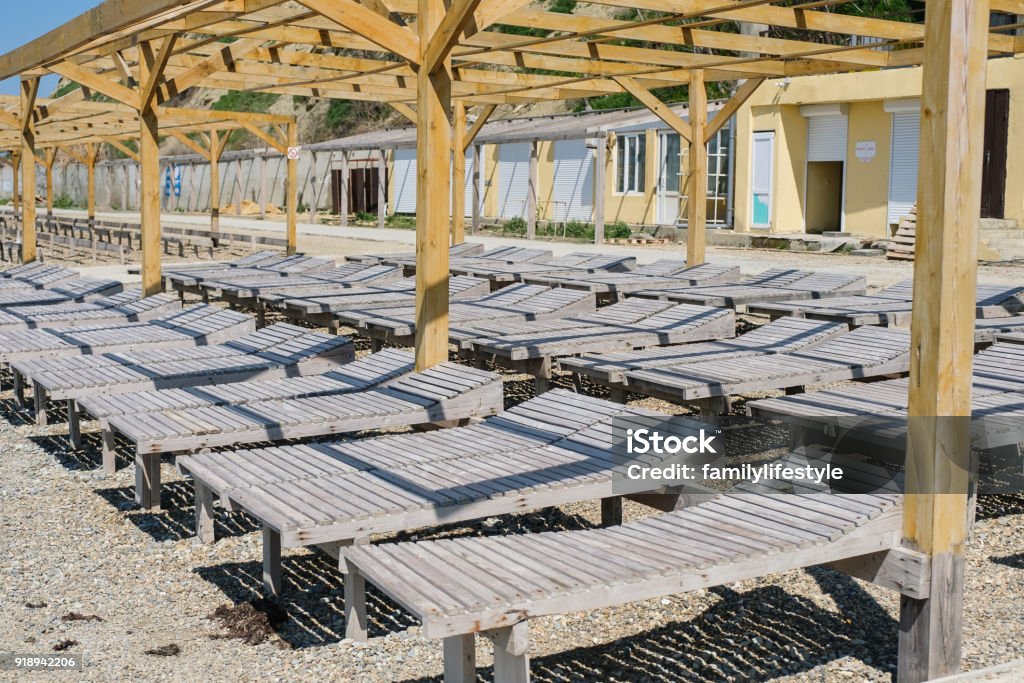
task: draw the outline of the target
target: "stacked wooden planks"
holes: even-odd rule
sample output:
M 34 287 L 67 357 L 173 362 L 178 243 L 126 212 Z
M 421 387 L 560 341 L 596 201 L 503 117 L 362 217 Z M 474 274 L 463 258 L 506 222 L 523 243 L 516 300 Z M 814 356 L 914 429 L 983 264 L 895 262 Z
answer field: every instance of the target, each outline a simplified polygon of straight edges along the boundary
M 915 206 L 908 215 L 901 218 L 895 236 L 886 244 L 886 258 L 900 260 L 914 260 L 916 245 L 916 216 L 917 210 Z

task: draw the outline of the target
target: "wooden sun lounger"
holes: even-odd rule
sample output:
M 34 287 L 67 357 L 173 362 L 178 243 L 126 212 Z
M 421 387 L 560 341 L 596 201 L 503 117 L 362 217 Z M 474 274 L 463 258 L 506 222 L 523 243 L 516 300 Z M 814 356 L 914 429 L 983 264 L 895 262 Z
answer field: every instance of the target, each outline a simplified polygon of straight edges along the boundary
M 612 488 L 614 469 L 612 420 L 623 417 L 655 417 L 659 414 L 557 389 L 474 425 L 425 433 L 391 435 L 354 441 L 200 454 L 177 458 L 178 468 L 196 483 L 198 537 L 207 542 L 213 541 L 212 501 L 219 500 L 229 509 L 245 511 L 258 519 L 264 526 L 264 578 L 271 593 L 281 594 L 280 548 L 319 545 L 336 554 L 339 547 L 367 541 L 371 535 L 481 518 L 597 498 L 617 497 Z M 364 600 L 360 589 L 346 592 L 346 610 L 358 612 Z
M 508 247 L 500 247 L 470 254 L 464 253 L 450 257 L 450 265 L 460 263 L 466 258 L 475 260 L 482 259 L 491 265 L 510 264 L 542 263 L 549 261 L 554 257 L 551 250 L 510 246 Z M 394 265 L 403 267 L 405 275 L 411 276 L 415 274 L 415 258 L 413 254 L 381 259 L 381 263 L 385 265 Z
M 1006 341 L 1013 342 L 1017 336 L 1024 332 L 1024 315 L 1017 315 L 1001 318 L 980 319 L 975 321 L 975 341 L 979 344 L 990 343 L 1007 336 Z
M 479 322 L 504 321 L 515 322 L 564 317 L 593 311 L 597 305 L 594 295 L 588 292 L 553 289 L 535 285 L 515 284 L 482 297 L 452 302 L 449 308 L 449 320 L 452 325 L 469 326 Z M 376 342 L 405 346 L 413 346 L 415 339 L 416 309 L 412 306 L 395 307 L 388 304 L 384 306 L 341 311 L 334 314 L 337 321 L 355 329 L 358 334 L 368 337 Z
M 794 318 L 781 318 L 732 339 L 699 343 L 563 358 L 558 361 L 559 369 L 577 374 L 621 392 L 626 371 L 662 367 L 713 359 L 717 360 L 784 353 L 809 349 L 844 333 L 848 329 L 845 325 Z
M 795 299 L 824 298 L 853 294 L 862 294 L 866 288 L 866 279 L 862 276 L 788 269 L 774 269 L 732 284 L 712 285 L 693 287 L 663 288 L 634 292 L 631 296 L 703 305 L 730 307 L 741 310 L 750 304 L 773 301 L 783 301 Z
M 368 265 L 346 263 L 332 269 L 310 274 L 295 274 L 282 277 L 274 273 L 227 281 L 212 280 L 200 284 L 204 299 L 218 299 L 235 306 L 256 308 L 258 296 L 274 293 L 301 295 L 306 293 L 323 294 L 326 284 L 342 289 L 371 286 L 395 281 L 402 277 L 402 270 L 396 266 Z
M 1012 344 L 1024 344 L 1024 332 L 1013 332 L 1009 333 L 1001 333 L 996 336 L 996 340 L 1000 342 Z
M 43 289 L 27 288 L 0 290 L 0 309 L 27 306 L 39 306 L 64 303 L 83 303 L 114 295 L 123 291 L 123 284 L 115 280 L 84 278 L 77 278 L 64 281 L 60 283 Z
M 450 339 L 463 353 L 479 361 L 492 360 L 499 365 L 534 376 L 538 393 L 547 390 L 554 361 L 558 358 L 604 351 L 620 351 L 733 337 L 735 333 L 735 315 L 732 310 L 641 299 L 628 299 L 586 315 L 518 323 L 482 323 L 472 327 L 454 328 L 450 331 Z
M 61 266 L 57 266 L 37 260 L 32 262 L 22 264 L 0 271 L 0 279 L 23 279 L 32 277 L 38 274 L 44 274 L 49 272 L 56 268 L 62 268 Z
M 424 637 L 444 640 L 445 683 L 466 683 L 476 680 L 474 637 L 478 632 L 494 641 L 494 683 L 522 683 L 529 680 L 529 618 L 591 610 L 687 592 L 826 563 L 917 599 L 927 595 L 926 557 L 902 546 L 902 494 L 887 492 L 838 495 L 818 492 L 782 494 L 739 491 L 712 497 L 692 506 L 610 528 L 504 536 L 450 539 L 346 548 L 346 597 L 352 584 L 361 590 L 367 580 L 420 620 Z M 346 606 L 347 630 L 357 638 L 366 633 L 366 613 Z M 877 467 L 857 464 L 866 480 L 878 478 Z
M 638 267 L 629 272 L 613 273 L 597 272 L 588 274 L 527 272 L 522 277 L 523 282 L 591 291 L 606 301 L 615 301 L 625 294 L 660 287 L 676 288 L 686 286 L 721 284 L 735 282 L 740 278 L 740 267 L 708 264 L 687 268 L 685 260 L 664 260 Z
M 747 309 L 751 313 L 767 315 L 772 318 L 789 315 L 844 323 L 852 327 L 864 325 L 882 325 L 907 328 L 910 324 L 912 309 L 912 281 L 906 280 L 891 286 L 871 295 L 837 297 L 824 300 L 802 299 L 784 302 L 751 304 Z M 1024 310 L 1024 287 L 979 284 L 976 297 L 976 318 L 981 319 L 1000 318 L 1014 315 Z
M 443 363 L 426 371 L 408 374 L 353 391 L 350 387 L 311 396 L 289 397 L 252 401 L 240 404 L 139 412 L 106 418 L 101 425 L 105 446 L 105 461 L 113 461 L 114 433 L 120 433 L 135 446 L 136 502 L 146 509 L 160 508 L 160 454 L 209 448 L 324 436 L 441 422 L 460 421 L 497 414 L 503 407 L 502 381 L 498 375 L 452 363 Z M 106 399 L 132 401 L 135 393 Z
M 678 403 L 696 404 L 704 413 L 728 413 L 730 395 L 771 390 L 801 391 L 805 385 L 905 373 L 909 371 L 910 347 L 909 330 L 865 327 L 850 331 L 807 349 L 786 353 L 694 362 L 677 365 L 627 371 L 624 377 L 624 389 Z
M 0 331 L 0 363 L 7 364 L 20 360 L 50 360 L 62 357 L 138 351 L 145 349 L 179 348 L 217 344 L 254 331 L 254 320 L 246 314 L 206 305 L 200 305 L 177 311 L 143 322 L 127 322 L 54 330 L 48 329 L 14 330 Z
M 42 267 L 25 272 L 21 275 L 0 279 L 0 291 L 23 289 L 42 289 L 56 286 L 79 277 L 79 272 L 56 265 L 44 264 Z
M 415 252 L 408 253 L 378 254 L 373 254 L 346 256 L 345 261 L 349 263 L 356 263 L 368 265 L 380 265 L 387 261 L 392 265 L 397 265 L 396 260 L 406 261 L 415 259 Z M 464 242 L 460 244 L 451 246 L 449 252 L 449 258 L 451 259 L 463 256 L 473 256 L 484 252 L 484 247 L 481 243 Z
M 176 298 L 165 293 L 143 298 L 140 289 L 132 289 L 85 303 L 70 302 L 36 306 L 23 306 L 0 310 L 0 331 L 43 328 L 50 329 L 67 329 L 76 327 L 146 321 L 180 309 L 182 303 Z
M 16 377 L 32 384 L 37 421 L 45 425 L 45 408 L 47 397 L 68 402 L 69 421 L 73 431 L 77 430 L 78 414 L 76 400 L 90 396 L 145 391 L 155 389 L 188 387 L 230 382 L 272 379 L 322 373 L 354 359 L 354 349 L 350 339 L 316 332 L 286 324 L 276 324 L 224 343 L 187 349 L 148 350 L 42 360 L 21 360 L 10 364 Z
M 284 261 L 290 257 L 275 251 L 266 250 L 253 253 L 232 261 L 216 263 L 192 264 L 169 264 L 164 267 L 164 273 L 185 273 L 193 271 L 204 271 L 227 270 L 235 268 L 253 268 L 263 266 L 269 266 Z
M 628 272 L 635 268 L 635 257 L 611 256 L 583 252 L 570 254 L 539 263 L 527 262 L 508 263 L 497 259 L 484 257 L 455 259 L 450 264 L 450 272 L 454 275 L 465 275 L 486 278 L 492 283 L 492 288 L 496 289 L 515 282 L 524 282 L 527 276 L 533 275 L 554 274 L 577 275 L 581 277 L 594 273 L 615 273 Z
M 194 270 L 183 272 L 168 272 L 165 277 L 168 287 L 180 293 L 203 294 L 202 284 L 209 281 L 232 282 L 252 277 L 274 276 L 285 277 L 296 274 L 308 274 L 325 271 L 336 265 L 334 259 L 312 257 L 301 255 L 293 255 L 267 265 L 252 267 L 237 267 L 229 269 L 217 268 L 208 271 Z
M 367 308 L 399 307 L 414 304 L 416 288 L 415 278 L 405 278 L 388 283 L 362 288 L 344 288 L 332 290 L 329 286 L 325 286 L 322 294 L 301 296 L 289 294 L 273 294 L 260 297 L 260 304 L 268 309 L 277 309 L 290 319 L 304 321 L 321 326 L 336 327 L 337 323 L 335 316 L 337 312 Z M 449 278 L 449 300 L 454 302 L 486 295 L 491 290 L 488 281 L 478 278 L 457 276 Z

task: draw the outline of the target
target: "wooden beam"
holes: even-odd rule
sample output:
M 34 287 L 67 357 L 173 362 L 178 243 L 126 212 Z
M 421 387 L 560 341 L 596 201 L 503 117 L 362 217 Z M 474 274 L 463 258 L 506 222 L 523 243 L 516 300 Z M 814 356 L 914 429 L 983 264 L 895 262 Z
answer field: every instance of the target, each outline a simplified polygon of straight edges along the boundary
M 298 201 L 298 159 L 287 158 L 286 209 L 286 222 L 287 254 L 295 254 L 297 250 L 297 223 Z M 288 124 L 287 131 L 288 148 L 298 148 L 298 133 L 297 124 L 293 122 Z
M 61 62 L 48 66 L 49 70 L 69 80 L 103 94 L 117 101 L 128 105 L 138 110 L 140 105 L 140 97 L 138 93 L 114 81 L 108 79 L 92 71 L 69 62 Z
M 96 207 L 95 174 L 96 161 L 98 156 L 99 146 L 94 143 L 87 143 L 86 147 L 87 189 L 87 217 L 91 225 L 95 221 Z
M 603 243 L 604 239 L 605 225 L 606 170 L 609 139 L 605 134 L 597 138 L 597 144 L 595 152 L 594 195 L 593 199 L 595 232 L 594 243 L 598 245 Z
M 406 104 L 401 102 L 390 102 L 389 105 L 397 112 L 403 116 L 409 121 L 415 125 L 418 121 L 416 112 L 413 108 Z
M 409 29 L 381 16 L 367 7 L 348 0 L 298 0 L 301 4 L 341 26 L 346 28 L 388 51 L 394 53 L 415 64 L 419 64 L 422 57 L 419 43 L 420 39 Z
M 114 147 L 136 162 L 140 162 L 141 160 L 139 153 L 129 147 L 121 141 L 116 138 L 109 136 L 100 136 L 100 139 L 104 142 Z
M 465 25 L 473 19 L 473 15 L 482 0 L 453 0 L 437 29 L 433 34 L 425 50 L 421 63 L 421 67 L 432 71 L 441 67 L 455 45 L 463 31 Z
M 54 194 L 53 169 L 56 160 L 57 148 L 49 148 L 44 151 L 43 165 L 45 170 L 46 184 L 46 213 L 48 217 L 52 217 L 53 213 Z
M 385 226 L 387 211 L 387 150 L 381 148 L 378 152 L 378 184 L 377 188 L 378 200 L 378 206 L 377 227 L 382 230 Z
M 465 178 L 466 174 L 464 137 L 466 133 L 466 108 L 464 103 L 456 101 L 453 105 L 452 126 L 453 130 L 452 145 L 453 166 L 452 183 L 452 205 L 451 228 L 453 245 L 462 244 L 465 240 Z
M 142 290 L 145 297 L 160 293 L 163 288 L 161 265 L 161 218 L 159 148 L 159 127 L 158 114 L 151 98 L 139 93 L 137 98 L 141 106 L 138 116 L 140 133 L 138 158 L 140 183 L 141 261 Z M 162 70 L 165 64 L 160 55 L 154 52 L 151 45 L 141 45 L 140 49 L 139 70 L 139 81 L 147 91 L 162 77 Z M 172 39 L 170 44 L 164 43 L 168 50 L 173 43 Z
M 21 203 L 19 181 L 19 175 L 21 171 L 21 164 L 22 162 L 20 150 L 16 150 L 11 153 L 12 165 L 12 204 L 15 215 L 20 214 Z
M 670 107 L 662 102 L 652 93 L 639 85 L 633 77 L 618 76 L 613 79 L 626 91 L 634 96 L 664 122 L 688 141 L 692 139 L 691 125 L 672 111 Z
M 139 109 L 147 109 L 154 101 L 158 86 L 163 79 L 163 74 L 172 53 L 178 37 L 177 34 L 170 34 L 164 38 L 157 53 L 153 54 L 153 44 L 149 42 L 143 43 L 139 48 L 140 52 L 144 54 L 143 60 L 147 62 L 150 66 L 147 70 L 150 75 L 148 81 L 141 83 L 141 90 L 139 96 Z
M 534 140 L 530 142 L 528 172 L 528 190 L 526 210 L 527 212 L 527 238 L 531 240 L 535 239 L 536 235 L 538 200 L 538 141 Z
M 246 130 L 264 142 L 277 151 L 283 154 L 287 154 L 287 145 L 283 143 L 274 136 L 257 125 L 246 121 L 239 121 L 240 125 Z
M 481 111 L 472 125 L 463 137 L 463 153 L 472 144 L 480 131 L 487 122 L 496 109 L 496 105 L 486 105 Z
M 208 161 L 210 160 L 210 155 L 209 150 L 201 145 L 191 138 L 184 132 L 176 130 L 171 130 L 168 133 L 191 150 Z
M 25 263 L 37 260 L 36 230 L 36 177 L 35 154 L 35 127 L 31 115 L 35 105 L 39 87 L 39 78 L 22 79 L 20 86 L 20 101 L 22 125 L 22 161 L 23 185 L 22 230 L 22 259 Z
M 449 113 L 451 102 L 451 75 L 445 67 L 433 71 L 421 67 L 417 74 L 417 238 L 415 358 L 417 371 L 422 371 L 448 360 L 449 302 L 449 237 L 448 222 L 450 194 L 450 175 L 437 169 L 447 170 L 450 162 L 451 136 Z M 417 26 L 420 46 L 426 46 L 444 17 L 445 9 L 442 0 L 418 0 Z
M 714 116 L 708 124 L 705 133 L 705 143 L 710 142 L 739 109 L 758 89 L 765 79 L 756 78 L 746 80 L 736 91 L 725 104 Z
M 219 72 L 231 70 L 237 60 L 247 57 L 259 48 L 264 41 L 256 39 L 243 39 L 227 45 L 220 46 L 217 52 L 160 85 L 158 93 L 158 101 L 162 103 L 169 100 L 201 82 L 204 78 Z
M 960 665 L 964 577 L 964 548 L 967 538 L 971 400 L 979 218 L 980 214 L 989 0 L 949 0 L 926 3 L 926 40 L 922 95 L 916 252 L 911 337 L 909 413 L 903 531 L 907 547 L 932 556 L 928 598 L 901 597 L 898 678 L 902 683 L 915 683 L 956 673 Z
M 702 70 L 694 70 L 691 74 L 689 89 L 689 124 L 692 131 L 689 148 L 689 170 L 687 200 L 688 221 L 687 230 L 687 265 L 691 267 L 703 264 L 706 260 L 706 199 L 708 183 L 708 171 L 707 148 L 705 140 L 705 128 L 707 124 L 707 98 Z
M 222 143 L 222 135 L 220 131 L 212 130 L 209 137 L 209 153 L 207 157 L 210 163 L 210 232 L 215 245 L 219 242 L 221 196 L 220 183 L 220 172 L 219 163 L 227 138 L 225 133 Z

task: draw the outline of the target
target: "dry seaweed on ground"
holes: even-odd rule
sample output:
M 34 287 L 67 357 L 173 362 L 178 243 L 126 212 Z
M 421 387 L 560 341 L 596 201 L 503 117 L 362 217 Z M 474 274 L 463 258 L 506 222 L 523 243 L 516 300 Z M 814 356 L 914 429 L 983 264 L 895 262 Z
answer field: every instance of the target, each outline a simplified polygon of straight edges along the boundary
M 238 605 L 221 605 L 211 614 L 209 618 L 220 623 L 225 630 L 225 634 L 212 637 L 237 638 L 250 645 L 257 645 L 277 637 L 277 631 L 287 620 L 287 613 L 280 606 L 263 599 L 256 601 L 247 601 Z
M 24 606 L 29 609 L 40 609 L 45 608 L 49 605 L 45 602 L 39 601 L 29 601 L 25 602 Z
M 79 644 L 78 641 L 71 639 L 66 639 L 59 642 L 53 646 L 53 650 L 58 652 L 65 651 Z
M 178 656 L 182 649 L 176 644 L 172 643 L 170 644 L 151 649 L 145 651 L 145 654 L 149 655 L 165 657 Z
M 76 612 L 70 612 L 61 617 L 61 622 L 88 622 L 92 621 L 99 622 L 105 621 L 102 618 L 96 615 L 86 615 Z

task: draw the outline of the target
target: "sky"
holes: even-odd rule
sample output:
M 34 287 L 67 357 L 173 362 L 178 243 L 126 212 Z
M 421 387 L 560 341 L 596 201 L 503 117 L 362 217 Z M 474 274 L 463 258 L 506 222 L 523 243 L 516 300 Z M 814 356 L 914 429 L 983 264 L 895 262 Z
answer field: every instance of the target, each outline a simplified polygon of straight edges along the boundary
M 4 54 L 42 35 L 99 4 L 101 0 L 4 0 L 3 19 L 6 28 L 0 32 L 0 54 Z M 17 78 L 0 82 L 0 94 L 9 95 L 18 94 L 19 87 Z M 48 97 L 56 87 L 57 76 L 44 77 L 40 90 L 40 95 Z

